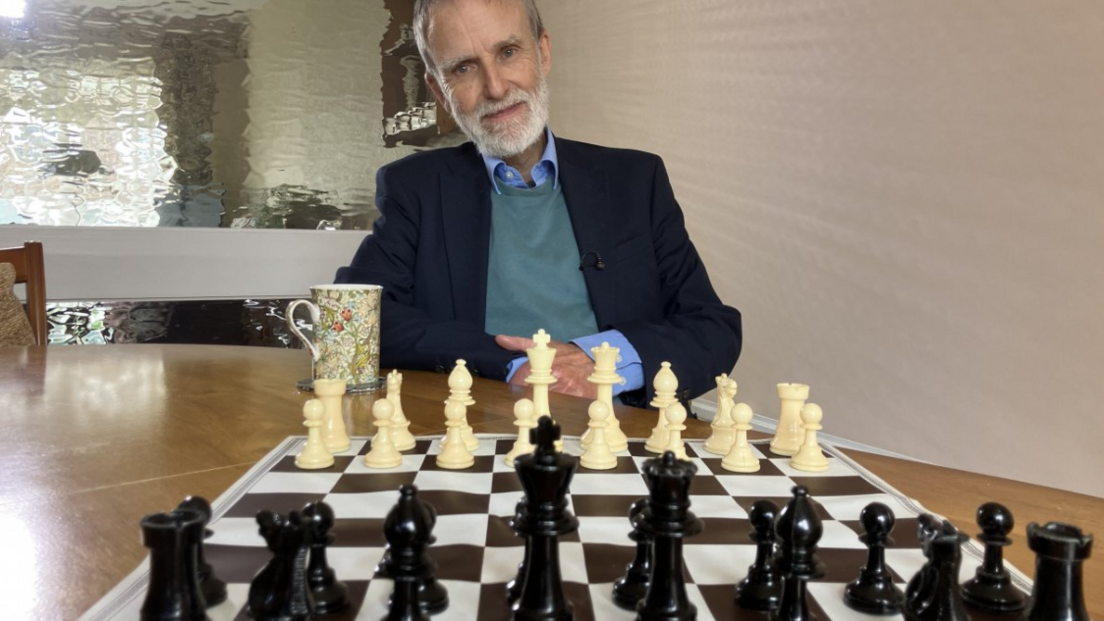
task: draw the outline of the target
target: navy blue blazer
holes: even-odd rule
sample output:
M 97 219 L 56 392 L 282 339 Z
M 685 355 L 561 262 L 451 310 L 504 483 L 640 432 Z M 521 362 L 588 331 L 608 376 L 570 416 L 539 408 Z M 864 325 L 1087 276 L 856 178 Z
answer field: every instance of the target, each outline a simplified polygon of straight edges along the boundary
M 732 370 L 741 349 L 741 313 L 721 303 L 688 236 L 663 163 L 658 156 L 638 151 L 607 148 L 555 137 L 561 182 L 580 254 L 589 252 L 588 265 L 599 255 L 606 267 L 583 271 L 599 330 L 618 329 L 637 350 L 643 363 L 646 388 L 624 394 L 628 402 L 641 406 L 654 397 L 651 379 L 666 360 L 679 379 L 680 394 L 693 398 L 715 387 L 714 376 Z M 376 200 L 381 215 L 349 264 L 336 272 L 337 283 L 373 283 L 385 287 L 381 315 L 381 365 L 390 368 L 449 371 L 460 357 L 479 375 L 504 380 L 509 361 L 519 354 L 500 348 L 484 330 L 491 214 L 491 184 L 481 156 L 472 144 L 417 153 L 379 169 Z

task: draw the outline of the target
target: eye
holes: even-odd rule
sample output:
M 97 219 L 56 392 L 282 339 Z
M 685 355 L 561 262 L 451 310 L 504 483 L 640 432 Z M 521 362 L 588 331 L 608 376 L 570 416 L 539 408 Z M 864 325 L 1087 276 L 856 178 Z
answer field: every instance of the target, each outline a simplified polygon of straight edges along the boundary
M 470 65 L 466 64 L 461 64 L 454 69 L 453 72 L 458 75 L 464 75 L 470 71 Z
M 516 48 L 506 48 L 503 52 L 503 56 L 507 58 L 511 58 L 511 57 L 515 56 L 518 51 Z

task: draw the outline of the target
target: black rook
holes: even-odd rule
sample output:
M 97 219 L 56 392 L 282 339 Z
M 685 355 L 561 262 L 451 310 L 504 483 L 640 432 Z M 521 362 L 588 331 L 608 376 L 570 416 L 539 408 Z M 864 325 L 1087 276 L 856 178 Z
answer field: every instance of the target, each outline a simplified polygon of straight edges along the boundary
M 1082 568 L 1083 561 L 1091 555 L 1093 536 L 1083 534 L 1078 527 L 1052 522 L 1042 526 L 1031 522 L 1027 528 L 1028 542 L 1031 550 L 1036 552 L 1036 563 L 1035 580 L 1032 595 L 1033 603 L 1025 615 L 1026 621 L 1090 621 L 1084 604 Z
M 203 516 L 194 510 L 179 509 L 166 513 L 148 515 L 141 520 L 143 543 L 150 551 L 150 579 L 146 597 L 140 611 L 140 618 L 144 621 L 202 621 L 206 619 L 205 604 L 199 584 L 197 566 L 197 547 L 203 535 Z

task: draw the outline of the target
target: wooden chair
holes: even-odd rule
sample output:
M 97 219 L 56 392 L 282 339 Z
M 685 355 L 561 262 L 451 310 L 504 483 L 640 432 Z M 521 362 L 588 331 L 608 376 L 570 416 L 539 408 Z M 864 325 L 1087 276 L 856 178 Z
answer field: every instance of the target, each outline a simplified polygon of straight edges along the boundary
M 49 327 L 46 311 L 46 292 L 43 247 L 41 242 L 27 241 L 22 247 L 8 248 L 0 248 L 0 263 L 12 263 L 16 272 L 15 283 L 24 283 L 26 287 L 26 306 L 29 322 L 39 345 L 46 345 Z

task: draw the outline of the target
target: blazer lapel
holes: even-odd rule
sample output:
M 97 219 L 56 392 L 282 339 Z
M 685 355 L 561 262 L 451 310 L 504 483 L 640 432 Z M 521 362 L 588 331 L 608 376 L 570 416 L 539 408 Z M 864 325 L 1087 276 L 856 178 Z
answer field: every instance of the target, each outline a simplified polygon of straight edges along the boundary
M 491 205 L 489 180 L 481 159 L 473 147 L 468 148 L 450 164 L 451 173 L 441 173 L 441 208 L 449 274 L 455 315 L 457 319 L 483 325 L 485 318 L 490 229 L 490 217 Z
M 587 266 L 583 272 L 593 311 L 600 330 L 604 330 L 616 315 L 616 294 L 615 271 L 612 266 L 614 245 L 613 227 L 607 175 L 596 162 L 585 158 L 570 142 L 556 138 L 557 156 L 560 168 L 559 175 L 580 255 Z M 594 267 L 599 257 L 605 264 L 604 270 Z

